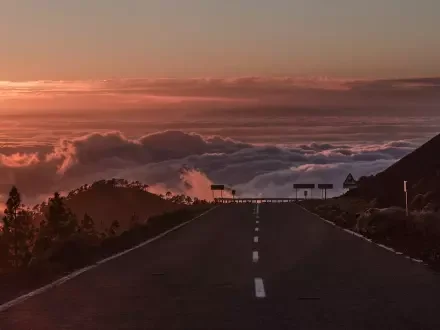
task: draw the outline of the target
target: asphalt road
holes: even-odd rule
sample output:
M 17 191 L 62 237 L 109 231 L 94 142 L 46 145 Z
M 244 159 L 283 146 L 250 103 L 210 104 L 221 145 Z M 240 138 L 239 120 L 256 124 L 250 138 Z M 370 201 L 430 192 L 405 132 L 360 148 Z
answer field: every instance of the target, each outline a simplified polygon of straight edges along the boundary
M 27 300 L 0 313 L 0 329 L 26 330 L 93 329 L 275 329 L 440 329 L 440 277 L 424 266 L 392 253 L 329 225 L 293 204 L 269 204 L 259 206 L 259 219 L 254 213 L 255 205 L 223 205 L 204 216 L 154 242 L 95 268 L 59 286 Z

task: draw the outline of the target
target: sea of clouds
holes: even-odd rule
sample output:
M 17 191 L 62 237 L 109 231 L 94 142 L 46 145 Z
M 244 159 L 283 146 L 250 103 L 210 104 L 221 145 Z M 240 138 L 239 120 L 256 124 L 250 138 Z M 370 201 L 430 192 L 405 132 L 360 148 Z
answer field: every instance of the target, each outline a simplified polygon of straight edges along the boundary
M 140 181 L 149 184 L 151 192 L 162 193 L 169 191 L 209 199 L 213 198 L 210 189 L 211 183 L 225 184 L 235 188 L 239 196 L 255 196 L 261 193 L 265 196 L 278 197 L 294 196 L 293 183 L 334 183 L 335 189 L 328 195 L 333 196 L 343 192 L 342 183 L 349 172 L 357 177 L 376 173 L 386 168 L 418 146 L 415 142 L 403 140 L 390 141 L 385 143 L 361 144 L 346 144 L 315 143 L 286 145 L 254 144 L 218 135 L 205 135 L 177 130 L 166 130 L 133 138 L 129 138 L 119 131 L 92 133 L 72 138 L 61 138 L 54 145 L 37 148 L 23 152 L 2 152 L 0 147 L 0 192 L 4 199 L 12 184 L 16 185 L 22 193 L 26 203 L 34 203 L 42 201 L 55 191 L 65 192 L 96 180 L 113 178 L 114 177 Z
M 281 197 L 294 196 L 293 183 L 333 183 L 335 187 L 328 196 L 341 195 L 344 178 L 351 172 L 356 178 L 383 170 L 437 134 L 440 123 L 438 108 L 440 101 L 440 77 L 382 80 L 352 80 L 321 77 L 304 78 L 292 77 L 256 77 L 181 79 L 115 79 L 96 81 L 56 81 L 0 82 L 0 203 L 5 202 L 11 186 L 16 185 L 21 192 L 25 203 L 33 205 L 46 199 L 56 191 L 65 193 L 82 185 L 102 179 L 121 178 L 149 183 L 151 192 L 159 193 L 174 192 L 207 199 L 212 198 L 211 183 L 224 184 L 234 188 L 239 196 L 262 196 Z

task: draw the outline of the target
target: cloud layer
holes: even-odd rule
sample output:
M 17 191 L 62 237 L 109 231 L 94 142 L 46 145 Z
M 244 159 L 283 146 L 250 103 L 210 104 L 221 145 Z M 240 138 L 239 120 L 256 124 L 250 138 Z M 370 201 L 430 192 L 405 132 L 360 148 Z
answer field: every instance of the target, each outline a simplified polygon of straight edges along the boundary
M 147 106 L 191 104 L 195 105 L 230 104 L 246 106 L 266 105 L 287 106 L 352 106 L 362 107 L 375 105 L 407 107 L 416 105 L 420 108 L 438 106 L 440 102 L 440 78 L 425 78 L 382 80 L 339 79 L 324 77 L 256 77 L 173 79 L 116 79 L 89 81 L 41 81 L 19 82 L 0 81 L 0 108 L 7 109 L 17 108 L 50 109 L 68 108 L 72 109 L 93 108 L 143 108 Z
M 214 182 L 234 186 L 240 196 L 254 196 L 261 192 L 266 196 L 283 197 L 293 195 L 292 184 L 304 182 L 327 183 L 335 184 L 333 195 L 342 192 L 342 182 L 350 171 L 355 177 L 372 174 L 384 169 L 414 149 L 416 145 L 409 141 L 394 141 L 380 144 L 358 145 L 341 145 L 325 143 L 314 143 L 285 146 L 259 145 L 237 141 L 223 136 L 207 136 L 175 130 L 169 130 L 146 135 L 136 138 L 129 138 L 117 131 L 102 133 L 94 133 L 73 138 L 61 139 L 52 147 L 35 147 L 32 151 L 11 153 L 9 149 L 0 149 L 0 194 L 6 194 L 12 184 L 17 185 L 29 203 L 38 202 L 56 190 L 66 191 L 96 180 L 116 177 L 148 183 L 153 191 L 163 193 L 169 190 L 178 193 L 185 193 L 202 198 L 211 198 L 210 184 Z M 182 176 L 182 168 L 192 169 Z

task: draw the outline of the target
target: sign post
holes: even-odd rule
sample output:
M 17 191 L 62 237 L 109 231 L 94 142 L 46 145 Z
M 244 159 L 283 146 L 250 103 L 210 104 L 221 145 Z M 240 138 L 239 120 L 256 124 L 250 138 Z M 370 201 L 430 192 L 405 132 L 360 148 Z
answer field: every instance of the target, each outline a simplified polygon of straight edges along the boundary
M 355 179 L 353 177 L 351 173 L 349 173 L 343 184 L 343 188 L 348 189 L 356 188 L 357 187 L 357 183 Z
M 293 187 L 295 189 L 296 199 L 297 201 L 298 197 L 298 189 L 310 189 L 311 194 L 310 194 L 312 197 L 312 191 L 315 187 L 315 184 L 294 184 Z M 308 194 L 305 194 L 305 198 L 306 196 Z
M 333 184 L 318 184 L 318 188 L 321 189 L 321 196 L 323 199 L 327 199 L 327 189 L 333 189 Z
M 211 189 L 213 197 L 214 202 L 215 200 L 215 196 L 214 191 L 216 191 L 220 190 L 221 198 L 223 197 L 223 191 L 225 188 L 225 186 L 220 184 L 213 184 L 212 186 L 211 184 Z
M 407 181 L 404 181 L 404 186 L 405 198 L 406 212 L 406 216 L 410 215 L 408 213 L 408 203 L 407 188 Z

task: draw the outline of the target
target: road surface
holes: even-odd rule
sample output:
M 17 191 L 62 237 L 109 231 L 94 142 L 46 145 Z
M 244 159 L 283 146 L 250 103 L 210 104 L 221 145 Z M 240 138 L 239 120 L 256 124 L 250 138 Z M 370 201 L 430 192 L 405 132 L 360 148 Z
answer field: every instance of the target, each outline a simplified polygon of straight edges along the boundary
M 328 224 L 294 204 L 265 204 L 258 206 L 258 215 L 255 214 L 256 205 L 223 205 L 202 217 L 150 244 L 101 265 L 55 288 L 33 297 L 0 313 L 0 329 L 26 330 L 95 329 L 275 329 L 440 329 L 440 277 L 426 267 L 385 250 Z

